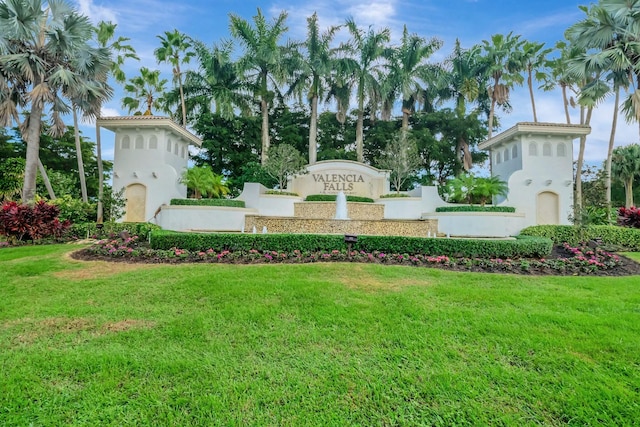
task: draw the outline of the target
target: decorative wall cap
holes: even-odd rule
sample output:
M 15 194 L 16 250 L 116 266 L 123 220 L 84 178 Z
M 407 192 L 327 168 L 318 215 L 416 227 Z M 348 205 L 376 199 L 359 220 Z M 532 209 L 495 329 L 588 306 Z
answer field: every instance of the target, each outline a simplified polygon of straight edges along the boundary
M 168 130 L 173 133 L 178 135 L 197 147 L 201 147 L 202 143 L 201 139 L 196 136 L 188 130 L 178 124 L 170 118 L 161 116 L 118 116 L 116 117 L 101 117 L 96 121 L 97 125 L 111 131 L 116 132 L 121 129 L 132 129 L 147 128 Z
M 567 136 L 572 139 L 587 135 L 591 132 L 591 127 L 584 125 L 553 123 L 547 123 L 519 122 L 511 128 L 495 136 L 488 140 L 481 142 L 478 147 L 484 151 L 511 141 L 515 138 L 524 135 L 528 136 L 537 135 L 545 137 L 558 136 Z

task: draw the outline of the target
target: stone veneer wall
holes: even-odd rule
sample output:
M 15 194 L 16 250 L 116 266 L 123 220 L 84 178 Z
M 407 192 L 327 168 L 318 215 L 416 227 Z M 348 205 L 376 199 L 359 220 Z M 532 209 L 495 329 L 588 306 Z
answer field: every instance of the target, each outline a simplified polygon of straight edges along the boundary
M 296 218 L 317 219 L 334 219 L 336 212 L 336 202 L 301 202 L 294 204 L 294 215 Z M 350 220 L 382 220 L 384 216 L 385 205 L 368 203 L 363 202 L 347 202 L 347 215 Z
M 266 226 L 268 233 L 324 234 L 384 235 L 390 235 L 412 237 L 425 237 L 436 234 L 438 230 L 437 220 L 349 220 L 315 219 L 283 217 L 268 217 L 252 215 L 246 215 L 245 220 L 245 230 L 252 230 L 254 225 L 259 232 Z

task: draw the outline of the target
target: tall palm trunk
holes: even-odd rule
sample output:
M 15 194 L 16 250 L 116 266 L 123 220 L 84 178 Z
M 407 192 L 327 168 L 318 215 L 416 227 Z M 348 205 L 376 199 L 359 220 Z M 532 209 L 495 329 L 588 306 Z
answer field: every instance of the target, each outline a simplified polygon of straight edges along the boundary
M 611 222 L 611 187 L 612 181 L 611 177 L 612 159 L 612 154 L 614 146 L 618 115 L 620 92 L 620 87 L 616 86 L 615 92 L 614 109 L 607 156 L 605 170 L 605 188 L 606 196 L 607 218 L 608 222 Z
M 574 218 L 580 218 L 582 210 L 582 170 L 584 162 L 584 154 L 587 140 L 586 135 L 580 137 L 579 152 L 576 167 L 575 189 L 574 202 Z M 587 107 L 586 119 L 582 120 L 584 116 L 584 107 L 582 107 L 581 118 L 582 124 L 589 126 L 593 110 L 593 107 Z
M 494 112 L 495 108 L 496 100 L 492 98 L 489 116 L 488 121 L 488 139 L 492 139 L 493 128 Z
M 402 114 L 403 114 L 402 119 L 402 129 L 404 132 L 408 131 L 409 116 L 409 112 L 408 109 L 404 108 L 403 107 Z
M 39 157 L 38 159 L 38 169 L 42 177 L 45 187 L 47 190 L 49 197 L 51 200 L 55 200 L 56 198 L 55 194 L 49 179 L 45 168 L 40 159 Z
M 528 69 L 528 81 L 527 79 L 530 97 L 532 106 L 534 123 L 538 122 L 536 109 L 534 95 L 532 83 L 532 71 L 530 67 Z
M 626 179 L 624 183 L 625 189 L 625 208 L 629 208 L 634 206 L 633 189 L 633 183 L 634 177 L 629 177 L 631 178 Z
M 77 112 L 74 104 L 73 109 L 74 135 L 76 152 L 78 167 L 78 172 L 81 188 L 82 201 L 85 203 L 88 203 L 88 196 L 87 192 L 86 179 L 82 154 L 80 140 L 78 125 L 78 121 Z
M 263 96 L 261 100 L 262 126 L 262 144 L 261 163 L 263 167 L 265 165 L 268 158 L 268 152 L 270 143 L 269 138 L 269 126 L 268 107 L 268 103 L 264 96 Z
M 569 103 L 567 95 L 567 88 L 566 84 L 562 84 L 561 86 L 562 88 L 562 92 L 564 109 L 565 113 L 566 121 L 567 124 L 571 124 L 570 116 L 568 107 Z
M 364 162 L 363 151 L 363 132 L 364 110 L 363 112 L 364 105 L 364 101 L 362 95 L 358 101 L 358 112 L 356 130 L 356 144 L 357 162 Z
M 309 140 L 309 164 L 314 164 L 317 160 L 317 130 L 318 102 L 318 98 L 317 94 L 314 94 L 311 100 L 311 115 L 310 119 Z
M 494 83 L 492 92 L 491 97 L 491 104 L 489 116 L 488 121 L 488 139 L 492 139 L 493 128 L 493 124 L 495 108 L 497 99 L 496 96 L 496 92 L 499 79 L 498 78 L 494 78 Z
M 24 136 L 27 144 L 25 169 L 22 193 L 22 203 L 25 204 L 33 205 L 35 201 L 36 191 L 36 182 L 39 159 L 39 151 L 41 126 L 43 107 L 41 102 L 32 102 L 31 114 L 28 118 L 28 125 Z
M 177 75 L 178 80 L 180 97 L 181 101 L 182 117 L 182 126 L 185 127 L 187 126 L 186 111 L 186 105 L 185 100 L 182 80 L 181 75 L 181 71 L 179 65 L 176 65 L 175 71 Z
M 103 166 L 101 154 L 101 139 L 100 128 L 96 123 L 96 154 L 98 170 L 98 190 L 97 213 L 97 223 L 102 225 L 104 218 L 103 205 L 104 189 L 103 170 Z M 95 118 L 98 120 L 99 116 Z

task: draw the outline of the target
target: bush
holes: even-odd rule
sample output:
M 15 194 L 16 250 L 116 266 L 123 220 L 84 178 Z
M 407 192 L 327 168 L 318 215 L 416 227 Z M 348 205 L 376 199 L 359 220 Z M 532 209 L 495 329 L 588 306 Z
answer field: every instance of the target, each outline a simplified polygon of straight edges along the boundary
M 65 221 L 61 222 L 58 217 L 59 213 L 58 207 L 40 200 L 33 206 L 18 204 L 17 202 L 9 201 L 2 204 L 0 211 L 0 234 L 5 235 L 8 241 L 38 240 L 51 237 L 58 238 L 67 230 L 70 225 L 69 221 Z
M 192 206 L 215 206 L 234 207 L 245 208 L 245 202 L 241 200 L 221 199 L 171 199 L 170 205 L 175 206 L 175 205 Z
M 611 225 L 615 223 L 615 219 L 617 215 L 617 210 L 614 208 L 609 209 L 605 207 L 591 206 L 583 206 L 580 210 L 569 216 L 569 220 L 575 225 L 579 226 L 596 225 Z
M 515 207 L 501 206 L 489 206 L 465 205 L 463 206 L 449 206 L 437 207 L 435 211 L 438 212 L 492 212 L 515 213 Z
M 96 205 L 91 203 L 85 203 L 79 199 L 75 199 L 69 195 L 64 195 L 54 200 L 50 201 L 51 204 L 57 206 L 59 209 L 59 219 L 62 221 L 69 220 L 72 224 L 79 223 L 84 223 L 96 220 Z
M 456 239 L 389 236 L 358 236 L 358 242 L 353 245 L 353 249 L 358 251 L 375 252 L 441 255 L 465 257 L 495 257 L 508 258 L 549 256 L 552 248 L 552 241 L 545 238 L 519 237 L 514 240 Z M 344 235 L 290 234 L 277 234 L 183 233 L 160 230 L 151 233 L 151 248 L 165 250 L 177 248 L 193 251 L 203 251 L 208 249 L 235 251 L 265 250 L 290 252 L 296 250 L 308 252 L 340 250 L 345 248 Z
M 634 251 L 640 250 L 640 229 L 622 227 L 613 225 L 595 225 L 582 227 L 563 225 L 539 225 L 525 228 L 521 231 L 521 235 L 545 237 L 552 239 L 555 244 L 559 245 L 566 242 L 572 245 L 579 245 L 580 243 L 595 239 L 600 239 L 604 245 L 611 246 L 615 249 L 624 249 Z
M 305 201 L 314 202 L 335 202 L 337 198 L 337 195 L 321 194 L 317 194 L 315 195 L 310 195 L 306 197 Z M 357 202 L 370 203 L 374 203 L 374 200 L 368 197 L 354 196 L 347 195 L 345 199 L 349 202 Z
M 380 198 L 405 198 L 410 197 L 408 194 L 404 193 L 392 193 L 388 194 L 385 194 L 380 196 Z
M 274 195 L 293 196 L 299 196 L 298 193 L 285 191 L 275 190 L 267 190 L 265 193 L 265 194 L 270 195 Z
M 640 228 L 640 210 L 636 207 L 624 208 L 626 207 L 621 207 L 618 211 L 618 223 L 620 226 L 634 228 Z
M 149 234 L 152 230 L 160 230 L 161 228 L 155 224 L 147 223 L 125 223 L 105 222 L 101 231 L 98 230 L 94 222 L 87 223 L 73 224 L 66 233 L 68 237 L 79 239 L 90 238 L 95 238 L 99 237 L 119 234 L 123 231 L 127 231 L 131 235 L 137 235 L 143 238 L 147 238 Z
M 466 173 L 449 180 L 445 186 L 445 200 L 458 203 L 471 203 L 484 205 L 492 200 L 493 197 L 500 196 L 506 196 L 508 193 L 508 185 L 497 176 L 485 177 L 477 177 L 470 173 Z

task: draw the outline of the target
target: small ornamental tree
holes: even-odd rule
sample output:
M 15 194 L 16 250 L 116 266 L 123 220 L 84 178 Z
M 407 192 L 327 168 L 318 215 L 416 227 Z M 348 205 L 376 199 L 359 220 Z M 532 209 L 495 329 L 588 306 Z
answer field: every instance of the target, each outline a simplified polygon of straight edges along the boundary
M 203 196 L 218 198 L 230 193 L 222 175 L 217 175 L 207 166 L 197 166 L 192 168 L 185 170 L 181 178 L 181 182 L 187 186 L 187 188 L 193 191 L 194 198 L 199 199 Z
M 377 163 L 380 168 L 391 170 L 391 182 L 397 193 L 401 191 L 402 185 L 421 167 L 422 163 L 415 140 L 412 136 L 409 131 L 402 131 L 395 134 L 392 140 L 388 143 L 381 156 L 377 159 Z
M 306 161 L 302 154 L 289 144 L 281 144 L 269 148 L 268 157 L 263 167 L 266 172 L 272 177 L 277 180 L 279 189 L 284 190 L 288 178 L 293 175 L 305 173 L 305 167 Z
M 476 177 L 471 174 L 462 174 L 455 178 L 449 180 L 445 188 L 445 196 L 449 202 L 458 203 L 479 204 L 483 206 L 495 196 L 506 196 L 508 192 L 508 185 L 497 176 L 487 177 Z

